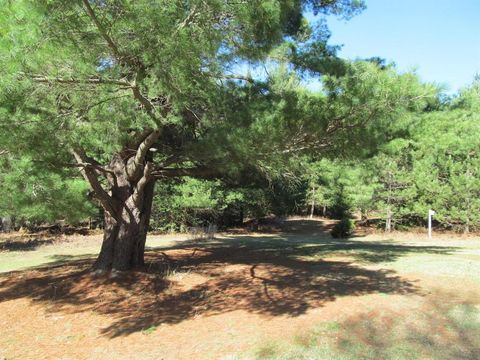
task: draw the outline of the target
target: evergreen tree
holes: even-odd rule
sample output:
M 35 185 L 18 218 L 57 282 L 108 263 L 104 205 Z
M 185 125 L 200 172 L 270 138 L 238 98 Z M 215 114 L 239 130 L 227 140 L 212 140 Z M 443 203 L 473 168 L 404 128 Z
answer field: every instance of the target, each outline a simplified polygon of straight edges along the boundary
M 187 176 L 198 178 L 228 177 L 234 179 L 260 173 L 269 180 L 285 174 L 286 165 L 305 152 L 314 151 L 319 154 L 369 151 L 386 136 L 378 127 L 393 120 L 395 115 L 423 96 L 415 76 L 396 74 L 392 68 L 381 69 L 374 63 L 346 63 L 335 58 L 335 47 L 327 46 L 328 32 L 320 19 L 317 24 L 308 24 L 303 14 L 310 10 L 322 17 L 328 14 L 350 17 L 364 7 L 362 1 L 264 0 L 241 1 L 217 0 L 100 1 L 88 0 L 21 0 L 5 3 L 0 10 L 0 120 L 3 131 L 0 135 L 0 149 L 44 163 L 46 168 L 70 166 L 79 169 L 105 212 L 105 229 L 103 245 L 94 267 L 99 270 L 126 270 L 143 265 L 146 234 L 150 219 L 155 181 Z M 322 93 L 313 94 L 302 88 L 299 76 L 324 73 Z M 255 78 L 238 71 L 246 62 L 260 68 L 268 62 L 280 70 Z

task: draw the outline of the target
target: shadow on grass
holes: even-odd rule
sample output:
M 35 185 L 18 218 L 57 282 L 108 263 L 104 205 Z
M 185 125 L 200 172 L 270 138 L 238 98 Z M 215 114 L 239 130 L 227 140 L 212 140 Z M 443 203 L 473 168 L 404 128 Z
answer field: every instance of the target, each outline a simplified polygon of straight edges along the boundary
M 22 236 L 12 236 L 5 240 L 0 242 L 0 252 L 5 251 L 31 251 L 35 250 L 39 247 L 45 245 L 49 245 L 54 243 L 54 238 L 39 238 L 29 239 Z
M 94 260 L 96 256 L 95 254 L 84 254 L 78 255 L 58 254 L 48 256 L 49 262 L 44 265 L 33 267 L 26 270 L 33 270 L 47 268 L 61 267 L 69 263 L 76 262 L 80 261 L 81 264 L 84 260 L 85 261 L 89 262 Z
M 311 236 L 296 233 L 276 236 L 238 236 L 204 242 L 192 241 L 180 242 L 170 248 L 150 250 L 146 254 L 147 272 L 130 272 L 95 278 L 89 270 L 93 260 L 60 256 L 56 267 L 38 269 L 27 273 L 13 272 L 0 277 L 0 302 L 21 298 L 29 298 L 36 302 L 43 302 L 53 311 L 69 313 L 90 312 L 107 315 L 112 323 L 102 330 L 105 336 L 113 337 L 125 335 L 165 323 L 177 323 L 199 316 L 210 316 L 240 310 L 267 316 L 298 316 L 305 313 L 310 309 L 321 307 L 341 296 L 358 296 L 375 293 L 396 294 L 421 293 L 415 284 L 400 277 L 392 270 L 368 270 L 348 261 L 325 261 L 320 258 L 339 251 L 348 251 L 376 261 L 394 258 L 412 253 L 449 254 L 453 248 L 404 246 L 387 242 L 374 245 L 350 240 L 338 241 L 322 234 Z M 180 280 L 175 274 L 184 274 Z
M 274 359 L 292 360 L 300 358 L 305 359 L 319 359 L 326 358 L 337 359 L 456 359 L 475 360 L 480 358 L 480 309 L 477 303 L 478 299 L 455 299 L 457 294 L 447 293 L 437 293 L 425 299 L 420 308 L 406 309 L 401 317 L 397 309 L 378 309 L 354 315 L 341 322 L 319 323 L 310 330 L 295 337 L 293 343 L 263 343 L 256 349 L 255 354 L 258 359 Z

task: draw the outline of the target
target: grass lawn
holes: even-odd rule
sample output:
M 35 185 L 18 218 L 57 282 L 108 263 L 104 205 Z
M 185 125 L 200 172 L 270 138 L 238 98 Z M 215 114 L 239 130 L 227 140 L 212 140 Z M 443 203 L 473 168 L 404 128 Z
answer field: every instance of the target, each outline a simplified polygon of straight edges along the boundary
M 442 236 L 430 241 L 422 235 L 360 236 L 345 240 L 331 238 L 325 229 L 329 224 L 319 220 L 291 220 L 286 223 L 286 231 L 272 234 L 220 235 L 209 241 L 192 241 L 183 236 L 149 236 L 146 273 L 121 274 L 114 277 L 95 277 L 88 270 L 100 246 L 101 236 L 72 236 L 61 242 L 56 239 L 25 240 L 3 237 L 0 241 L 0 325 L 6 330 L 0 338 L 0 358 L 15 359 L 37 358 L 48 359 L 301 359 L 479 359 L 480 352 L 480 239 Z

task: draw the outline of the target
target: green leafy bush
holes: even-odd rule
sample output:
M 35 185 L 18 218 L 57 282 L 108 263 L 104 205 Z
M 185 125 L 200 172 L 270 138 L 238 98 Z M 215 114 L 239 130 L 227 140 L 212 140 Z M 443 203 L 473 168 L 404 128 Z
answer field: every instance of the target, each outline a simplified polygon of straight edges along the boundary
M 331 232 L 332 237 L 337 238 L 346 238 L 352 235 L 353 232 L 355 227 L 353 220 L 352 220 L 348 218 L 343 218 L 334 226 Z

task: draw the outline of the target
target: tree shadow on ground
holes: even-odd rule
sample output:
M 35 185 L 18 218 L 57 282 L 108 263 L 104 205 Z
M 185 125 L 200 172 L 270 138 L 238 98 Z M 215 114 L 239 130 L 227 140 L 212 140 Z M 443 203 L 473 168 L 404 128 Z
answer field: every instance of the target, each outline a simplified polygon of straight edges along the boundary
M 95 254 L 82 254 L 78 255 L 60 254 L 49 255 L 48 258 L 49 262 L 39 268 L 41 268 L 49 267 L 47 268 L 61 267 L 69 263 L 82 260 L 86 260 L 88 262 L 95 258 Z M 31 269 L 33 270 L 38 269 L 38 266 Z
M 410 358 L 412 354 L 422 354 L 422 358 L 441 359 L 480 359 L 480 323 L 478 319 L 480 312 L 477 305 L 478 299 L 455 299 L 457 294 L 451 293 L 433 294 L 426 299 L 419 309 L 412 309 L 410 316 L 402 317 L 392 310 L 382 312 L 374 310 L 354 316 L 342 324 L 336 336 L 339 354 L 349 358 L 361 358 L 363 354 L 369 354 L 371 358 L 379 359 Z
M 0 241 L 0 252 L 5 251 L 31 251 L 35 250 L 40 246 L 53 244 L 55 240 L 53 237 L 47 238 L 30 238 L 23 236 L 11 236 L 4 241 Z
M 351 261 L 338 261 L 322 260 L 320 256 L 327 256 L 338 250 L 371 254 L 384 251 L 389 259 L 413 253 L 449 254 L 453 248 L 400 245 L 386 242 L 374 246 L 348 240 L 341 242 L 324 237 L 292 235 L 257 237 L 241 236 L 202 242 L 181 242 L 170 248 L 150 250 L 146 253 L 147 271 L 115 274 L 108 276 L 96 277 L 88 270 L 93 260 L 77 260 L 48 269 L 44 268 L 29 272 L 13 272 L 0 277 L 0 302 L 21 298 L 29 298 L 36 302 L 45 304 L 50 311 L 69 313 L 90 312 L 107 315 L 112 323 L 101 331 L 106 336 L 113 337 L 125 335 L 165 323 L 173 324 L 199 316 L 210 316 L 240 310 L 265 316 L 298 316 L 343 296 L 358 296 L 375 293 L 398 294 L 408 294 L 421 293 L 419 288 L 412 282 L 402 278 L 393 271 L 384 269 L 376 270 L 365 269 Z
M 458 248 L 442 246 L 423 246 L 404 244 L 389 239 L 374 241 L 364 241 L 362 236 L 342 239 L 332 238 L 329 231 L 332 224 L 325 224 L 321 221 L 301 219 L 284 221 L 279 227 L 285 230 L 282 233 L 268 236 L 242 235 L 225 236 L 208 240 L 187 240 L 177 241 L 176 245 L 168 249 L 187 249 L 191 248 L 210 249 L 230 249 L 255 251 L 265 254 L 271 253 L 291 257 L 298 257 L 313 260 L 317 260 L 334 255 L 350 257 L 357 262 L 368 263 L 378 263 L 394 261 L 403 256 L 418 253 L 445 255 L 454 252 Z
M 480 309 L 478 305 L 478 292 L 471 294 L 437 290 L 419 302 L 406 304 L 400 309 L 393 303 L 357 311 L 339 321 L 313 323 L 310 328 L 302 329 L 291 341 L 287 340 L 280 343 L 264 342 L 256 349 L 256 358 L 307 359 L 417 359 L 456 359 L 475 360 L 480 358 Z

